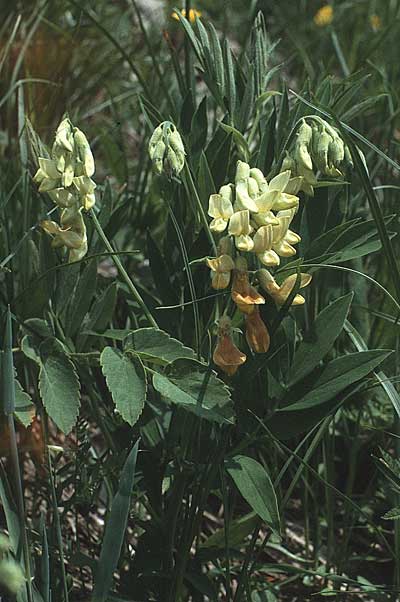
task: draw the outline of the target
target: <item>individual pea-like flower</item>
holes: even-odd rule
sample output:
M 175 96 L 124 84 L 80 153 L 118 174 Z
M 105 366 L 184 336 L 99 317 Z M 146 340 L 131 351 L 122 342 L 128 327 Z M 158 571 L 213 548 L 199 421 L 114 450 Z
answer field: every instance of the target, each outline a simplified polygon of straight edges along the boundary
M 87 211 L 94 206 L 95 202 L 95 198 L 94 191 L 96 187 L 95 182 L 91 178 L 86 175 L 81 175 L 83 176 L 74 177 L 73 183 L 77 190 L 80 196 L 82 207 Z
M 55 248 L 66 246 L 69 250 L 69 261 L 72 262 L 78 261 L 84 257 L 87 251 L 87 238 L 86 227 L 82 215 L 81 210 L 73 207 L 71 207 L 63 210 L 60 221 L 60 225 L 53 221 L 49 220 L 45 220 L 41 222 L 41 226 L 45 232 L 53 237 L 52 246 Z
M 262 263 L 267 266 L 278 266 L 280 263 L 280 257 L 273 248 L 274 238 L 274 231 L 273 226 L 269 224 L 269 225 L 259 227 L 253 238 L 254 244 L 254 251 L 261 262 Z
M 83 175 L 90 178 L 94 174 L 95 170 L 94 158 L 91 150 L 90 145 L 85 135 L 82 131 L 77 128 L 74 128 L 74 142 L 77 150 L 78 156 L 82 166 Z
M 236 248 L 241 251 L 252 251 L 254 244 L 250 235 L 252 228 L 250 224 L 250 214 L 248 210 L 236 211 L 230 218 L 228 230 L 229 234 L 234 236 Z
M 238 160 L 235 179 L 235 211 L 247 210 L 253 213 L 258 213 L 258 208 L 254 198 L 258 195 L 258 186 L 256 181 L 250 178 L 250 166 L 246 163 Z
M 206 262 L 211 271 L 212 288 L 218 290 L 227 288 L 229 285 L 231 277 L 231 273 L 235 266 L 234 262 L 231 256 L 226 254 L 223 254 L 215 258 L 207 258 Z
M 232 339 L 232 330 L 231 321 L 228 316 L 224 315 L 219 319 L 218 330 L 218 338 L 216 347 L 213 354 L 213 361 L 219 368 L 229 376 L 233 376 L 237 371 L 239 367 L 245 363 L 246 359 L 246 355 L 237 348 Z
M 57 166 L 55 161 L 47 158 L 38 157 L 39 164 L 39 168 L 35 174 L 33 178 L 35 183 L 39 184 L 39 192 L 47 192 L 58 188 L 61 184 L 61 173 L 58 171 Z
M 276 211 L 298 207 L 299 200 L 295 193 L 289 192 L 289 185 L 291 181 L 291 174 L 290 170 L 285 170 L 278 174 L 268 183 L 259 169 L 255 168 L 249 171 L 251 175 L 258 183 L 261 194 L 256 200 L 259 213 L 253 219 L 260 225 L 266 225 L 274 222 L 270 220 L 265 221 L 264 216 L 272 211 Z M 293 181 L 290 189 L 295 189 Z
M 149 142 L 149 155 L 156 173 L 160 175 L 164 172 L 168 177 L 177 176 L 183 169 L 185 162 L 185 151 L 181 136 L 174 124 L 168 121 L 163 121 L 154 131 Z
M 246 339 L 249 346 L 255 353 L 266 353 L 270 346 L 270 336 L 267 327 L 262 319 L 260 315 L 259 307 L 255 305 L 254 310 L 251 314 L 246 314 L 245 319 L 246 335 Z
M 278 212 L 277 217 L 279 225 L 273 228 L 273 240 L 272 249 L 281 257 L 290 257 L 296 254 L 296 250 L 291 246 L 298 243 L 301 239 L 298 234 L 289 229 L 289 226 L 294 216 L 295 210 L 291 209 Z
M 225 185 L 220 188 L 219 194 L 214 194 L 210 196 L 209 201 L 208 215 L 213 218 L 210 224 L 210 230 L 217 232 L 221 232 L 225 230 L 228 224 L 230 218 L 233 214 L 232 197 L 232 189 L 230 185 Z
M 256 288 L 250 285 L 246 259 L 242 257 L 237 257 L 236 260 L 231 293 L 232 299 L 238 308 L 242 313 L 249 314 L 253 312 L 256 305 L 265 304 L 265 299 L 259 293 Z
M 296 273 L 289 276 L 279 285 L 267 269 L 261 269 L 257 271 L 257 277 L 261 286 L 278 305 L 283 305 L 289 296 L 296 284 L 298 276 Z M 312 279 L 311 274 L 301 273 L 300 278 L 299 288 L 303 288 L 309 285 Z M 296 294 L 292 302 L 293 306 L 301 305 L 305 303 L 304 297 L 300 294 Z

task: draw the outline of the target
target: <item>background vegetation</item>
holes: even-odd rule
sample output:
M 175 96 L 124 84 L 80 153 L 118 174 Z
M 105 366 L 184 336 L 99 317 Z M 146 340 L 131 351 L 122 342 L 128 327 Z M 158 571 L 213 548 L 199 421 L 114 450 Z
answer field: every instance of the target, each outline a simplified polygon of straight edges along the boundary
M 397 600 L 400 592 L 399 465 L 398 324 L 400 293 L 397 204 L 399 193 L 399 68 L 397 45 L 400 25 L 399 0 L 360 0 L 333 2 L 331 15 L 323 24 L 315 17 L 321 2 L 221 1 L 185 3 L 203 13 L 199 24 L 172 19 L 173 2 L 59 0 L 44 2 L 26 1 L 0 3 L 0 289 L 2 396 L 0 487 L 1 523 L 10 543 L 0 541 L 0 571 L 5 599 L 13 599 L 5 561 L 16 561 L 26 579 L 18 594 L 17 601 L 94 600 L 147 602 L 311 600 L 329 595 L 339 599 Z M 355 166 L 340 182 L 320 182 L 313 199 L 302 194 L 294 229 L 301 234 L 302 270 L 313 274 L 304 308 L 277 308 L 269 302 L 263 312 L 272 340 L 268 354 L 253 355 L 232 380 L 211 372 L 218 305 L 203 258 L 214 254 L 195 202 L 207 210 L 208 196 L 233 178 L 237 159 L 244 159 L 270 176 L 278 172 L 287 142 L 302 115 L 321 115 L 338 129 L 354 152 Z M 51 145 L 56 127 L 65 112 L 89 137 L 96 162 L 96 209 L 84 216 L 90 243 L 84 260 L 71 265 L 38 225 L 54 207 L 32 181 L 39 141 Z M 188 161 L 180 179 L 158 178 L 152 171 L 146 147 L 154 127 L 169 118 L 182 133 Z M 205 385 L 206 411 L 192 402 Z M 132 293 L 132 280 L 145 304 L 145 311 Z M 235 339 L 245 348 L 245 338 L 238 332 Z M 355 147 L 364 152 L 367 170 Z

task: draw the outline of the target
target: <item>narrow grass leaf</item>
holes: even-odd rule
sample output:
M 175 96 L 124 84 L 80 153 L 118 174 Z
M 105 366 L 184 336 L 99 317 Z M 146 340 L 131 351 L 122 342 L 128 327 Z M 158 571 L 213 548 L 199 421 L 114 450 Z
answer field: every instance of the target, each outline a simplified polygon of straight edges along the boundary
M 132 492 L 136 468 L 136 463 L 139 444 L 139 439 L 132 449 L 125 463 L 121 473 L 118 490 L 112 502 L 110 513 L 107 519 L 101 551 L 96 573 L 92 602 L 106 602 L 112 585 L 113 575 L 118 563 L 122 548 L 130 510 Z
M 303 340 L 297 348 L 288 378 L 288 386 L 290 387 L 306 376 L 316 367 L 317 367 L 332 347 L 335 341 L 341 332 L 353 298 L 353 293 L 348 294 L 339 298 L 322 310 L 315 320 L 310 330 L 305 336 Z

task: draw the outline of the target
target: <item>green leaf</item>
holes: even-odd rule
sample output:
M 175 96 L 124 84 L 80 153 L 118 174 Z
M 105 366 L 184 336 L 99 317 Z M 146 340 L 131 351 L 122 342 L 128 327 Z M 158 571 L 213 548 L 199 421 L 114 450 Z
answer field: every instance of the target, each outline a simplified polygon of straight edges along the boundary
M 382 516 L 383 519 L 388 520 L 396 520 L 400 519 L 400 507 L 396 507 L 387 512 Z
M 74 365 L 65 352 L 60 342 L 54 338 L 48 338 L 39 347 L 41 362 L 39 377 L 39 388 L 42 400 L 48 414 L 59 428 L 66 434 L 70 432 L 75 424 L 79 412 L 80 402 L 79 380 Z
M 330 362 L 325 368 L 321 375 L 314 384 L 313 389 L 298 401 L 276 412 L 268 421 L 268 428 L 279 438 L 286 439 L 303 432 L 337 409 L 343 401 L 337 396 L 349 386 L 359 381 L 372 371 L 393 352 L 386 350 L 371 350 L 371 351 L 349 354 L 338 358 Z
M 166 367 L 163 374 L 155 373 L 153 377 L 153 386 L 161 395 L 169 401 L 180 406 L 202 418 L 220 423 L 233 423 L 233 407 L 229 391 L 222 381 L 218 379 L 213 371 L 208 367 L 194 360 L 184 359 L 178 359 Z
M 232 134 L 234 142 L 235 142 L 240 153 L 242 154 L 244 161 L 248 161 L 250 157 L 250 150 L 246 140 L 240 131 L 239 131 L 233 127 L 223 123 L 220 123 L 220 127 L 225 131 L 230 134 Z
M 122 548 L 130 510 L 132 492 L 136 468 L 136 463 L 139 443 L 139 439 L 129 454 L 122 471 L 120 477 L 118 490 L 112 502 L 111 509 L 106 525 L 100 556 L 96 572 L 95 579 L 92 602 L 105 602 L 108 598 L 109 591 L 112 585 L 113 575 L 118 563 Z
M 21 385 L 17 379 L 15 379 L 15 416 L 23 426 L 28 427 L 31 423 L 35 415 L 35 407 L 29 394 L 24 391 Z
M 193 350 L 184 346 L 179 340 L 172 338 L 167 332 L 151 327 L 147 328 L 143 328 L 130 332 L 125 344 L 125 350 L 133 349 L 142 360 L 158 364 L 164 365 L 172 362 L 179 358 L 184 358 L 195 359 L 196 355 Z
M 339 298 L 321 311 L 315 320 L 310 332 L 306 334 L 296 351 L 289 375 L 288 382 L 289 387 L 308 375 L 315 367 L 317 367 L 332 347 L 336 339 L 342 331 L 353 297 L 353 293 L 348 294 Z
M 122 418 L 132 426 L 136 423 L 143 410 L 146 397 L 147 388 L 146 377 L 143 365 L 140 359 L 136 356 L 132 354 L 129 356 L 112 347 L 105 347 L 100 357 L 100 363 L 109 389 L 117 409 Z
M 226 461 L 225 465 L 227 471 L 241 494 L 257 515 L 279 535 L 281 530 L 279 513 L 276 495 L 272 482 L 266 470 L 262 465 L 252 458 L 242 455 L 238 455 Z
M 228 548 L 234 548 L 240 546 L 248 535 L 252 533 L 252 532 L 259 522 L 259 518 L 255 512 L 251 512 L 230 522 L 228 533 Z M 225 550 L 225 529 L 221 528 L 215 532 L 201 544 L 201 549 L 208 548 L 216 548 Z

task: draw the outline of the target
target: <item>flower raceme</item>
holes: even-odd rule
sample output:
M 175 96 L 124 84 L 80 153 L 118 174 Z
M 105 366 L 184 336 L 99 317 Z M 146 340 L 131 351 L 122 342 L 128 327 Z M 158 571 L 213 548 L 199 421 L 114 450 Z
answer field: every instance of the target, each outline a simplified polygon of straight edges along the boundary
M 257 283 L 277 305 L 284 305 L 298 280 L 297 274 L 292 274 L 279 285 L 267 268 L 257 269 L 252 280 L 245 254 L 250 254 L 252 266 L 262 265 L 271 268 L 279 266 L 283 258 L 290 258 L 296 255 L 296 246 L 301 240 L 300 236 L 290 228 L 299 206 L 298 193 L 305 181 L 303 174 L 292 177 L 291 169 L 284 169 L 268 182 L 260 169 L 250 167 L 246 162 L 238 161 L 234 182 L 222 186 L 218 193 L 210 195 L 208 213 L 211 218 L 210 229 L 216 235 L 224 234 L 219 243 L 217 257 L 207 258 L 206 263 L 210 270 L 212 288 L 219 290 L 231 287 L 231 299 L 244 318 L 245 335 L 249 348 L 255 353 L 266 353 L 271 345 L 268 329 L 261 316 L 260 307 L 265 304 L 265 297 L 257 290 Z M 217 344 L 213 356 L 215 364 L 228 375 L 232 377 L 247 358 L 232 341 L 230 320 L 226 314 L 230 303 L 219 321 Z M 303 146 L 296 151 L 306 170 L 312 171 L 313 164 L 307 149 L 313 137 L 313 130 L 306 122 L 298 142 Z M 312 278 L 309 274 L 300 274 L 299 288 L 307 286 Z M 305 302 L 303 295 L 295 294 L 290 305 L 296 306 Z
M 95 171 L 95 164 L 90 145 L 84 133 L 73 125 L 68 117 L 64 117 L 57 128 L 50 158 L 38 157 L 39 167 L 33 179 L 39 186 L 39 192 L 46 192 L 61 211 L 60 225 L 50 220 L 44 220 L 41 224 L 44 231 L 53 237 L 52 247 L 65 247 L 69 249 L 69 261 L 77 261 L 83 258 L 87 251 L 87 241 L 86 228 L 82 214 L 83 210 L 88 210 L 94 206 L 96 184 L 91 178 Z

